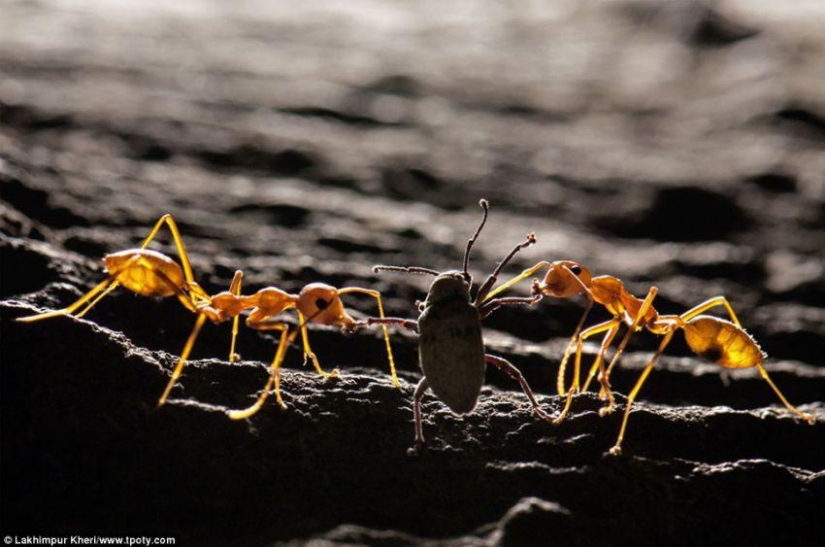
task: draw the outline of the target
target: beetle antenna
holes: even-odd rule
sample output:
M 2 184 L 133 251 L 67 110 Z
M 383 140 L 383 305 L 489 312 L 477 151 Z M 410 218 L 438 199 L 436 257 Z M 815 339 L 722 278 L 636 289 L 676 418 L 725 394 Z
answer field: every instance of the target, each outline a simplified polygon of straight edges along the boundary
M 469 267 L 469 259 L 471 250 L 486 222 L 488 214 L 489 204 L 484 198 L 479 201 L 479 205 L 483 210 L 483 217 L 481 222 L 472 238 L 468 240 L 467 246 L 465 252 L 463 264 L 463 274 L 469 283 L 471 277 L 468 271 Z
M 536 243 L 537 239 L 535 233 L 529 233 L 526 237 L 526 241 L 515 246 L 512 250 L 497 266 L 492 276 L 498 276 L 503 268 L 509 263 L 518 252 Z
M 442 273 L 432 269 L 421 267 L 408 267 L 384 265 L 377 265 L 372 268 L 373 273 L 378 273 L 382 271 L 395 271 L 416 274 L 423 274 L 437 276 Z

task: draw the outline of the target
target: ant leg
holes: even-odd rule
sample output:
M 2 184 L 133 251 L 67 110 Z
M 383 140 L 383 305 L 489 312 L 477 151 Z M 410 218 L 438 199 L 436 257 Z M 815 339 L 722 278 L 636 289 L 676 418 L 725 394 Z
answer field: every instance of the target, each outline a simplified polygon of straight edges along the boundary
M 306 324 L 306 320 L 300 312 L 298 312 L 304 352 L 304 365 L 306 365 L 307 360 L 311 359 L 316 370 L 320 375 L 326 379 L 328 379 L 339 376 L 339 370 L 335 369 L 329 373 L 323 370 L 317 357 L 311 349 L 308 340 L 308 330 Z
M 653 302 L 658 292 L 658 287 L 651 287 L 634 320 L 624 338 L 618 347 L 616 352 L 607 369 L 607 376 L 609 379 L 609 376 L 617 362 L 619 357 L 624 350 L 632 334 L 639 329 L 639 324 L 644 318 L 647 313 L 652 307 Z
M 381 323 L 382 327 L 392 380 L 394 386 L 400 388 L 400 383 L 397 377 L 395 364 L 393 356 L 387 327 L 385 323 Z M 380 293 L 375 290 L 371 290 L 355 287 L 349 287 L 338 290 L 339 295 L 347 293 L 362 293 L 374 297 L 377 302 L 380 318 L 385 320 L 384 310 Z
M 621 445 L 623 441 L 632 404 L 640 390 L 643 384 L 652 370 L 655 364 L 671 340 L 676 331 L 672 330 L 666 334 L 656 352 L 648 363 L 628 396 L 623 419 L 618 438 L 616 444 L 608 451 L 612 455 L 617 455 L 621 454 Z
M 235 352 L 237 333 L 238 335 L 240 314 L 238 314 L 233 318 L 232 335 L 229 356 L 230 363 L 232 363 L 240 361 L 240 356 Z M 243 273 L 241 270 L 237 270 L 230 285 L 229 291 L 238 298 L 241 294 L 241 292 Z
M 546 261 L 542 261 L 530 268 L 525 270 L 520 274 L 512 279 L 501 285 L 487 294 L 483 300 L 488 300 L 522 280 L 533 275 L 542 268 L 552 264 Z
M 756 364 L 760 374 L 766 381 L 774 391 L 785 406 L 786 408 L 812 425 L 815 423 L 815 419 L 813 415 L 801 411 L 789 403 L 788 401 L 770 378 L 766 370 L 762 364 Z
M 162 406 L 166 401 L 171 390 L 177 381 L 181 374 L 190 353 L 194 345 L 198 335 L 207 318 L 206 315 L 200 314 L 197 319 L 190 335 L 182 351 L 181 356 L 163 393 L 158 402 L 158 407 Z
M 289 345 L 294 339 L 298 332 L 297 328 L 290 336 L 288 327 L 283 324 L 275 323 L 263 330 L 281 330 L 281 336 L 280 341 L 271 365 L 271 374 L 262 392 L 254 404 L 247 408 L 242 410 L 232 410 L 227 413 L 230 419 L 237 420 L 248 418 L 257 413 L 262 407 L 270 392 L 270 389 L 274 386 L 277 402 L 282 409 L 286 409 L 287 407 L 282 398 L 280 387 L 280 367 Z
M 481 319 L 483 320 L 499 308 L 506 305 L 533 305 L 541 299 L 541 295 L 536 297 L 501 297 L 490 300 L 480 306 L 478 310 Z
M 468 271 L 470 253 L 473 246 L 480 234 L 487 221 L 489 207 L 489 203 L 484 199 L 479 200 L 479 205 L 483 210 L 483 217 L 474 235 L 468 240 L 463 261 L 463 272 L 465 279 L 470 280 L 470 275 Z
M 528 398 L 532 408 L 532 412 L 539 417 L 547 421 L 552 421 L 552 417 L 541 409 L 531 389 L 520 371 L 510 362 L 502 358 L 487 354 L 485 356 L 486 362 L 496 367 L 517 381 Z
M 652 307 L 653 302 L 658 292 L 658 287 L 651 287 L 645 299 L 640 307 L 632 324 L 617 349 L 609 365 L 606 370 L 601 369 L 601 375 L 599 379 L 601 386 L 600 393 L 600 397 L 606 397 L 609 402 L 607 406 L 599 410 L 600 417 L 613 412 L 615 408 L 615 400 L 611 391 L 609 381 L 610 374 L 633 334 L 639 329 L 639 325 L 647 313 Z M 591 374 L 587 381 L 588 385 L 592 377 L 594 371 L 591 369 Z
M 716 296 L 703 302 L 680 315 L 681 319 L 687 321 L 714 307 L 721 306 L 725 307 L 732 321 L 736 326 L 741 328 L 741 324 L 727 299 L 723 296 Z
M 177 225 L 170 214 L 164 214 L 157 222 L 150 233 L 141 245 L 140 249 L 146 249 L 151 241 L 154 239 L 163 224 L 167 225 L 171 233 L 183 266 L 185 278 L 188 282 L 193 282 L 194 280 L 191 266 Z
M 429 387 L 429 384 L 425 376 L 423 377 L 416 386 L 414 393 L 414 401 L 413 405 L 414 415 L 415 439 L 416 445 L 423 445 L 424 443 L 421 409 L 421 399 Z
M 487 299 L 487 296 L 497 280 L 502 270 L 512 259 L 520 251 L 536 243 L 536 235 L 530 232 L 526 237 L 526 241 L 515 246 L 505 258 L 497 265 L 495 269 L 487 278 L 480 288 L 473 303 L 477 307 Z
M 589 287 L 583 282 L 581 278 L 565 265 L 561 263 L 560 268 L 579 284 L 584 295 L 588 298 L 588 303 L 566 348 L 564 354 L 557 376 L 557 390 L 560 396 L 566 393 L 564 385 L 564 376 L 568 360 L 573 347 L 589 313 L 595 303 L 595 299 Z M 532 290 L 532 294 L 542 294 L 538 282 L 534 278 Z M 589 377 L 584 387 L 584 391 L 586 391 L 590 381 Z
M 558 425 L 564 420 L 570 409 L 573 395 L 579 391 L 580 379 L 581 359 L 584 340 L 592 336 L 609 330 L 621 324 L 621 319 L 614 318 L 613 320 L 598 324 L 585 330 L 578 336 L 576 356 L 574 362 L 574 376 L 570 388 L 567 392 L 566 402 L 562 411 L 553 421 L 554 425 Z
M 590 370 L 582 389 L 583 393 L 587 391 L 592 380 L 596 375 L 599 370 L 599 379 L 601 386 L 599 397 L 602 400 L 609 399 L 611 407 L 614 403 L 609 383 L 606 383 L 606 375 L 604 365 L 604 355 L 618 332 L 621 324 L 616 324 L 606 333 L 603 339 L 598 353 Z M 599 414 L 602 415 L 601 409 Z
M 115 281 L 95 298 L 79 312 L 74 317 L 81 318 L 93 307 L 101 300 L 112 291 L 120 285 L 121 282 Z
M 72 315 L 72 313 L 97 295 L 102 291 L 115 282 L 114 278 L 109 277 L 100 283 L 68 307 L 62 309 L 24 317 L 17 318 L 16 321 L 21 322 L 32 322 L 59 316 L 66 315 Z
M 557 391 L 559 395 L 565 395 L 567 391 L 564 384 L 564 379 L 566 367 L 570 355 L 584 324 L 587 317 L 594 304 L 593 300 L 589 299 L 588 304 L 565 350 L 563 358 L 561 362 L 557 376 Z

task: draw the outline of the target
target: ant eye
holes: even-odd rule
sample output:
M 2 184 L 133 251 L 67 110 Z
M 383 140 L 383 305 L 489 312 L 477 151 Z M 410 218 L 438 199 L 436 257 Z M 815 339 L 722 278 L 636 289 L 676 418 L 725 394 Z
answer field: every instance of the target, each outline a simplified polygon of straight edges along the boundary
M 582 268 L 579 266 L 574 266 L 570 268 L 571 272 L 575 274 L 573 275 L 578 275 L 582 272 Z
M 318 298 L 315 302 L 316 307 L 320 310 L 324 310 L 329 306 L 329 302 L 328 302 L 321 298 Z

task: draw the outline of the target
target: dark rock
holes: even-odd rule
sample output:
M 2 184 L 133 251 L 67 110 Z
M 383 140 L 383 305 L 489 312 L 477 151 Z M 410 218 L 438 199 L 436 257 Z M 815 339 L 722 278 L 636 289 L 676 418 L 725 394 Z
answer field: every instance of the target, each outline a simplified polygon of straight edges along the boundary
M 746 5 L 638 1 L 571 10 L 487 3 L 440 18 L 428 17 L 442 5 L 383 4 L 375 15 L 366 3 L 221 10 L 196 2 L 183 11 L 142 4 L 139 11 L 14 2 L 3 8 L 0 96 L 0 371 L 2 532 L 11 535 L 171 535 L 182 545 L 740 545 L 822 545 L 825 487 L 822 239 L 821 43 L 808 31 L 815 15 L 796 5 L 782 12 L 780 25 Z M 309 282 L 380 289 L 388 316 L 415 317 L 430 277 L 372 272 L 373 264 L 416 265 L 442 270 L 460 268 L 463 250 L 479 219 L 478 198 L 491 199 L 490 218 L 474 249 L 470 268 L 477 283 L 530 231 L 539 242 L 518 255 L 502 280 L 542 260 L 575 259 L 599 275 L 618 275 L 637 296 L 657 285 L 659 312 L 676 315 L 720 293 L 727 297 L 743 324 L 769 354 L 765 367 L 788 399 L 819 419 L 813 427 L 794 419 L 755 370 L 727 371 L 694 355 L 678 333 L 638 395 L 621 457 L 610 456 L 628 395 L 661 339 L 647 331 L 635 334 L 611 378 L 619 411 L 600 419 L 601 402 L 593 392 L 575 396 L 568 419 L 557 428 L 535 417 L 514 381 L 491 368 L 474 413 L 457 417 L 429 394 L 423 400 L 425 449 L 413 451 L 412 390 L 419 377 L 415 335 L 390 329 L 402 387 L 392 388 L 381 331 L 309 326 L 309 340 L 325 369 L 340 368 L 342 377 L 326 382 L 303 363 L 299 341 L 288 350 L 283 370 L 284 412 L 272 400 L 250 421 L 232 422 L 225 411 L 250 405 L 265 385 L 278 334 L 239 329 L 240 363 L 227 362 L 231 325 L 206 325 L 167 406 L 155 405 L 196 319 L 175 299 L 153 300 L 117 288 L 80 320 L 62 317 L 28 325 L 14 318 L 68 305 L 103 280 L 102 255 L 139 246 L 162 213 L 175 216 L 197 281 L 211 294 L 226 290 L 235 270 L 244 270 L 244 294 L 272 285 L 296 293 Z M 533 386 L 543 409 L 556 414 L 565 401 L 555 394 L 557 366 L 586 302 L 580 297 L 500 310 L 484 323 L 488 351 L 514 362 Z M 358 320 L 376 313 L 375 299 L 348 294 L 344 304 Z M 178 259 L 176 247 L 164 228 L 148 247 Z M 583 374 L 587 375 L 600 340 L 594 336 L 583 347 Z M 596 309 L 587 324 L 610 319 L 604 309 Z M 529 292 L 529 279 L 510 294 Z

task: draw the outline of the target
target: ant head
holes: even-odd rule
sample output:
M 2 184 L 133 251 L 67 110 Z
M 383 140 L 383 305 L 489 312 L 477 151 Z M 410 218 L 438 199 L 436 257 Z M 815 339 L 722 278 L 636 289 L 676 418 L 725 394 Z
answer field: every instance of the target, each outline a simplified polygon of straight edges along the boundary
M 469 303 L 470 297 L 470 284 L 465 277 L 464 272 L 452 270 L 438 275 L 430 286 L 426 299 L 423 305 L 425 309 L 437 303 L 446 300 L 459 299 Z
M 303 288 L 299 294 L 296 304 L 298 311 L 309 321 L 321 324 L 345 326 L 355 322 L 345 311 L 337 290 L 332 286 L 321 283 L 311 283 Z
M 565 298 L 574 296 L 583 292 L 585 287 L 590 287 L 592 276 L 588 269 L 575 262 L 569 261 L 558 261 L 551 264 L 544 278 L 537 288 L 542 294 L 558 298 Z

